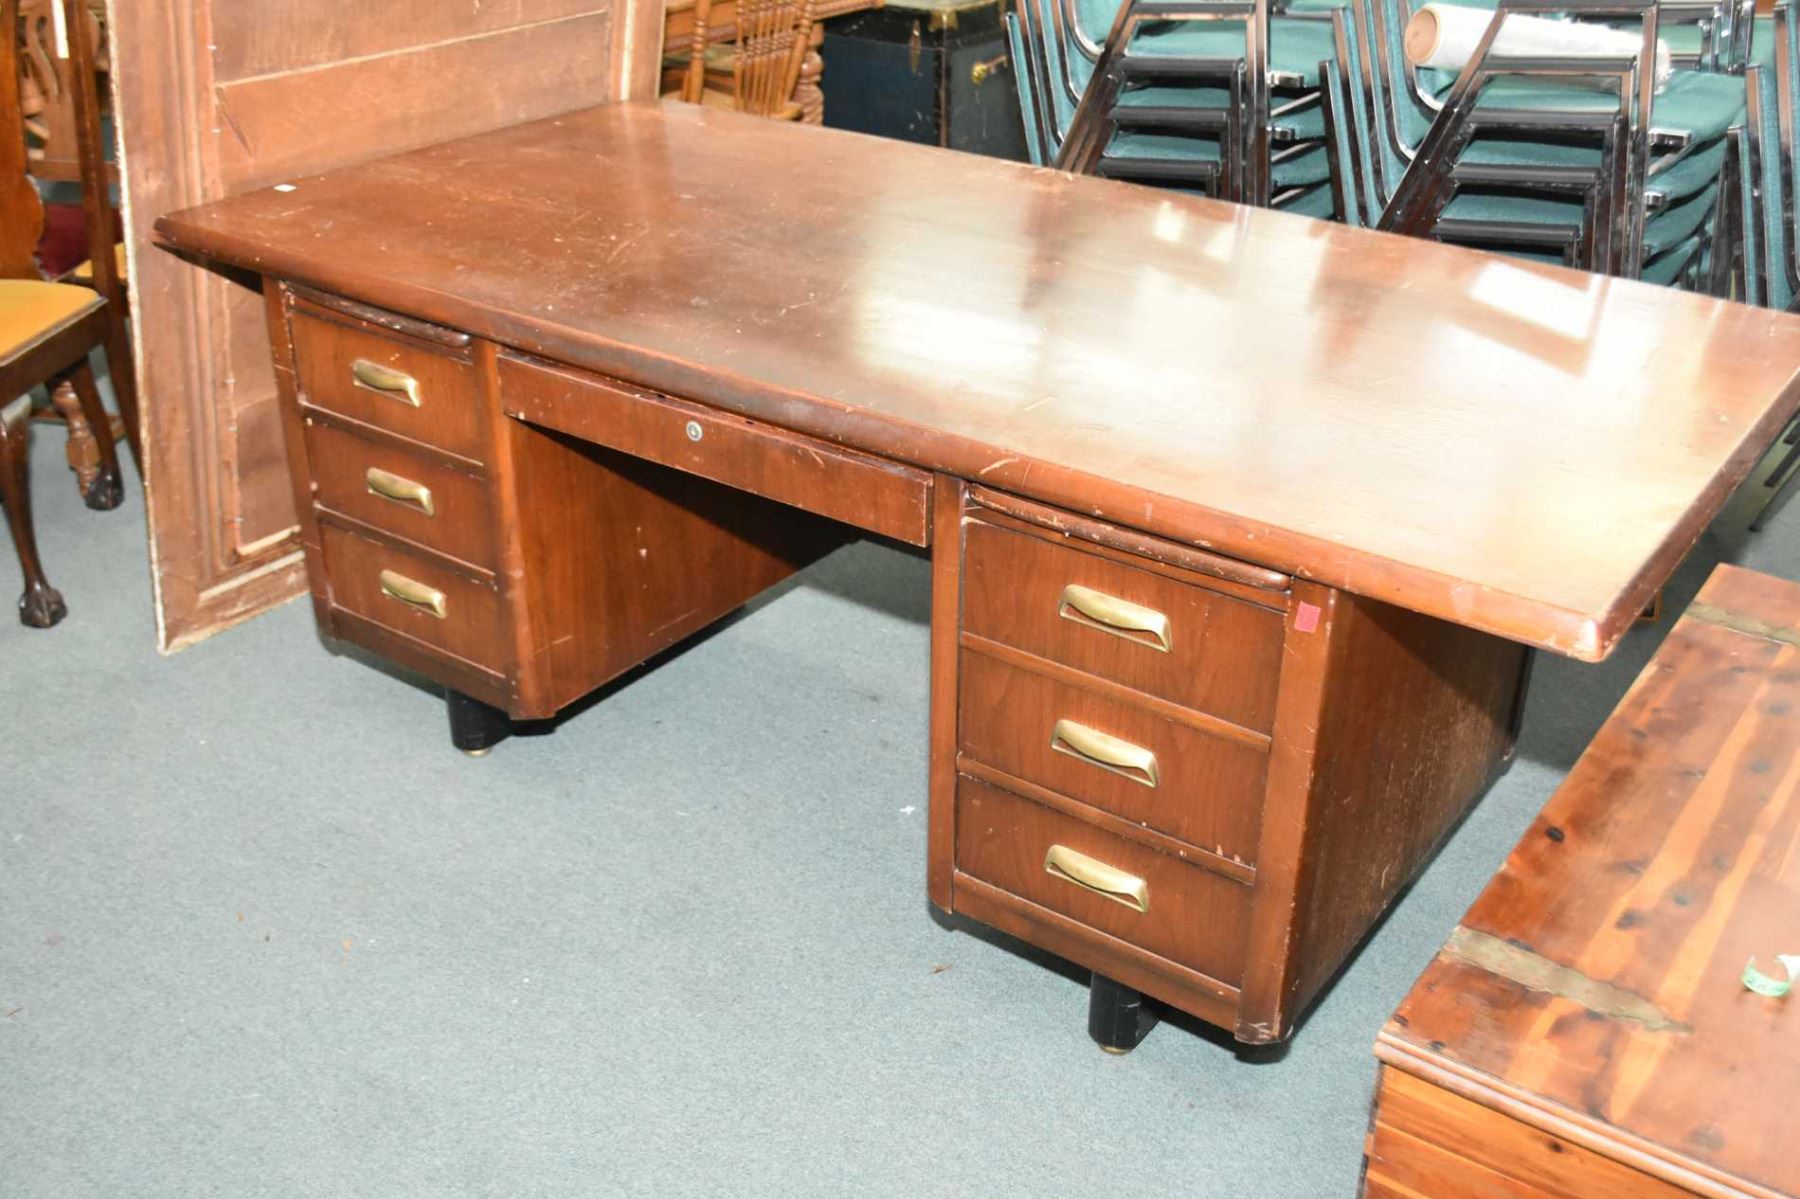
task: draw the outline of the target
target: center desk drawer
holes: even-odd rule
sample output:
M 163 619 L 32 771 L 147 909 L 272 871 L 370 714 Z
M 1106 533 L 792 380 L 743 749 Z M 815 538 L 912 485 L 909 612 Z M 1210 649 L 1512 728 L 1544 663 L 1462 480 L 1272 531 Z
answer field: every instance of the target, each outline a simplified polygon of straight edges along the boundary
M 418 341 L 296 310 L 290 319 L 300 398 L 308 404 L 480 462 L 485 460 L 482 412 L 476 371 L 465 350 L 430 347 Z
M 1250 888 L 966 776 L 957 778 L 955 863 L 959 872 L 1235 987 L 1240 983 L 1251 903 Z
M 532 423 L 912 545 L 929 544 L 930 476 L 925 472 L 731 413 L 653 393 L 595 375 L 504 354 L 498 367 L 503 410 Z
M 1075 544 L 973 521 L 965 531 L 963 626 L 967 632 L 1050 659 L 1261 733 L 1272 727 L 1284 626 L 1282 613 L 1213 590 L 1075 548 Z
M 440 460 L 368 440 L 309 419 L 306 431 L 307 455 L 318 506 L 403 537 L 491 572 L 497 565 L 488 487 L 483 479 Z
M 494 585 L 475 580 L 425 557 L 328 524 L 321 524 L 321 551 L 333 606 L 486 669 L 498 672 L 503 667 L 495 660 L 503 640 L 502 603 Z
M 1184 724 L 1137 705 L 1095 693 L 974 651 L 961 657 L 960 748 L 968 758 L 1031 783 L 1035 783 L 1246 865 L 1255 862 L 1268 757 L 1262 749 Z

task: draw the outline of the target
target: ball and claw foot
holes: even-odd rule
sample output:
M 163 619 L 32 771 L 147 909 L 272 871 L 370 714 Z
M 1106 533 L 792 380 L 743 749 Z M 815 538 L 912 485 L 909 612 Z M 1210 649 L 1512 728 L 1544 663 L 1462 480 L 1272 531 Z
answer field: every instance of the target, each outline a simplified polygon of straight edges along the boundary
M 49 628 L 59 623 L 67 614 L 67 607 L 60 593 L 46 583 L 28 584 L 18 603 L 20 620 L 23 625 L 36 628 Z
M 486 756 L 493 746 L 513 734 L 513 722 L 503 711 L 451 689 L 446 694 L 452 744 L 467 756 L 476 758 Z
M 114 510 L 121 506 L 124 496 L 123 485 L 116 466 L 110 469 L 102 469 L 95 477 L 84 492 L 84 502 L 89 509 L 100 511 Z
M 1096 972 L 1092 975 L 1090 989 L 1089 1033 L 1091 1037 L 1106 1053 L 1123 1056 L 1137 1047 L 1161 1019 L 1150 1002 L 1138 992 Z

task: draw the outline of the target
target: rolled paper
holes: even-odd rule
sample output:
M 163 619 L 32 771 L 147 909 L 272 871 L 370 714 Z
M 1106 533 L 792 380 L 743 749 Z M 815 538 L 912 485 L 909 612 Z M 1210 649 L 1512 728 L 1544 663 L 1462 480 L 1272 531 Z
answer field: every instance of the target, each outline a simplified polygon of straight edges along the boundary
M 1567 57 L 1635 57 L 1643 47 L 1641 34 L 1592 23 L 1514 14 L 1507 15 L 1488 52 L 1494 56 L 1538 58 Z M 1488 10 L 1434 2 L 1426 4 L 1411 16 L 1404 33 L 1404 49 L 1409 64 L 1460 73 L 1474 53 L 1495 14 Z M 1672 71 L 1668 43 L 1658 38 L 1656 60 L 1656 87 L 1661 90 Z

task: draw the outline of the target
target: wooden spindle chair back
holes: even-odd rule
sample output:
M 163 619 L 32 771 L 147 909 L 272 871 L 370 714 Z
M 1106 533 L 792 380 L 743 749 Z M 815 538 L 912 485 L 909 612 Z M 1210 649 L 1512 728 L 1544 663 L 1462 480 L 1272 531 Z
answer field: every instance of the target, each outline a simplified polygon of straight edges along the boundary
M 802 110 L 794 97 L 804 59 L 809 49 L 816 13 L 814 0 L 736 0 L 734 34 L 730 44 L 732 106 L 747 114 L 782 119 L 799 120 Z M 689 65 L 682 92 L 683 99 L 696 104 L 705 101 L 707 48 L 711 26 L 711 0 L 697 0 Z
M 803 58 L 808 47 L 813 19 L 813 0 L 738 0 L 738 34 L 733 76 L 733 93 L 739 110 L 752 115 L 775 117 L 795 115 L 794 94 Z

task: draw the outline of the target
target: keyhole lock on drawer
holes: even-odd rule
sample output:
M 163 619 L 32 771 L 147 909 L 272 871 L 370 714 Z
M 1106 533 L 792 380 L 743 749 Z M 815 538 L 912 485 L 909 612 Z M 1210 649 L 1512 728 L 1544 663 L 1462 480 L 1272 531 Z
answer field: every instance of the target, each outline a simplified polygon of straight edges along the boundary
M 693 442 L 698 442 L 702 440 L 704 434 L 701 426 L 697 421 L 689 420 L 685 426 L 685 432 L 688 439 Z

